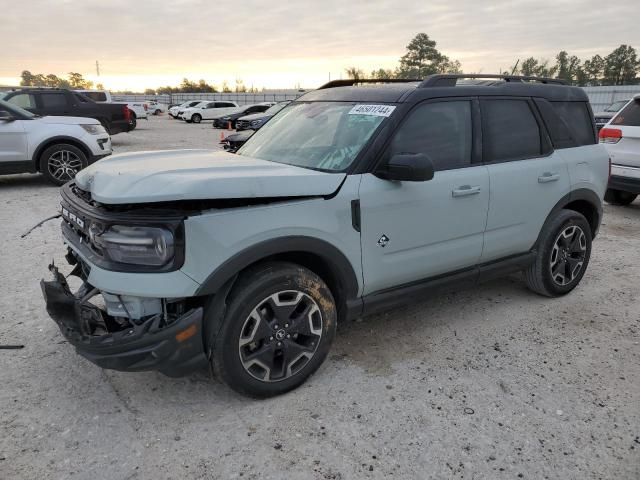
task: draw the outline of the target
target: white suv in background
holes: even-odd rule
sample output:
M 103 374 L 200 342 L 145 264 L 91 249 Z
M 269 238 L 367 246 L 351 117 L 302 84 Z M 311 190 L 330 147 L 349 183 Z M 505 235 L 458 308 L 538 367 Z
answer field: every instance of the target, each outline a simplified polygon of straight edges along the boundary
M 640 193 L 640 94 L 631 99 L 599 132 L 600 143 L 604 144 L 610 154 L 611 162 L 611 174 L 605 200 L 609 203 L 617 205 L 627 205 L 633 202 Z
M 102 125 L 95 119 L 81 117 L 51 116 L 41 117 L 14 105 L 0 100 L 0 174 L 33 173 L 40 172 L 51 182 L 57 185 L 61 185 L 74 178 L 79 171 L 95 161 L 112 153 L 111 138 Z
M 237 103 L 229 101 L 204 101 L 193 107 L 185 109 L 180 116 L 180 117 L 188 123 L 199 123 L 203 120 L 211 120 L 219 116 L 227 113 L 231 113 L 238 107 Z
M 181 115 L 184 110 L 188 108 L 193 107 L 201 103 L 201 100 L 190 100 L 177 105 L 171 106 L 168 110 L 168 114 L 173 118 L 177 119 Z

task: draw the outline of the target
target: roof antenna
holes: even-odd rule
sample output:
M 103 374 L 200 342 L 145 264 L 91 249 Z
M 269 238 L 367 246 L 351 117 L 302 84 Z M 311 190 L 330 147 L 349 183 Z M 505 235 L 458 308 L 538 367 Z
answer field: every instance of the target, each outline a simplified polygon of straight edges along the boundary
M 512 72 L 511 70 L 511 75 L 514 75 L 517 70 L 517 69 L 520 59 L 518 59 L 516 63 L 513 67 Z

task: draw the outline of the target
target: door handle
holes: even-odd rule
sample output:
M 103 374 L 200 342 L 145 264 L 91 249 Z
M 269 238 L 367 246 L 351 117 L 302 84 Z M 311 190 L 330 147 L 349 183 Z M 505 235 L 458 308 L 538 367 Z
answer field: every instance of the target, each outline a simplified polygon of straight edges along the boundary
M 538 183 L 546 183 L 555 181 L 559 180 L 561 174 L 549 172 L 545 172 L 540 176 L 538 178 Z
M 456 189 L 452 190 L 452 197 L 462 197 L 472 195 L 479 194 L 481 190 L 480 186 L 463 185 Z

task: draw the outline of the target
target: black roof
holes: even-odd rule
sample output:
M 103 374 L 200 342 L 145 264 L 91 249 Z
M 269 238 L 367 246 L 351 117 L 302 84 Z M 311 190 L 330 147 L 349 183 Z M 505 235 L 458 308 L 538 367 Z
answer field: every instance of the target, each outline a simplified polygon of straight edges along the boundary
M 544 98 L 553 101 L 588 101 L 588 97 L 582 88 L 567 86 L 563 80 L 534 77 L 523 77 L 503 75 L 446 75 L 433 75 L 421 81 L 415 80 L 399 81 L 393 78 L 389 84 L 384 80 L 340 80 L 331 82 L 298 98 L 298 101 L 345 101 L 395 103 L 409 102 L 431 98 L 461 96 L 531 96 Z

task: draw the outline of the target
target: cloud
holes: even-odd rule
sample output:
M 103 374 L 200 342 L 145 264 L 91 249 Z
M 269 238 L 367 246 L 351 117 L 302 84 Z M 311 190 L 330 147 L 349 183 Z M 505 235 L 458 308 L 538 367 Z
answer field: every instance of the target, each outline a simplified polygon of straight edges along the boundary
M 491 72 L 512 65 L 516 59 L 531 56 L 553 58 L 561 48 L 583 57 L 607 53 L 623 42 L 640 48 L 636 0 L 620 0 L 603 7 L 601 0 L 497 0 L 490 2 L 476 0 L 416 2 L 412 0 L 341 0 L 270 2 L 251 0 L 224 3 L 200 0 L 146 1 L 104 0 L 28 1 L 0 0 L 0 10 L 6 13 L 0 33 L 0 77 L 17 76 L 22 69 L 62 74 L 72 70 L 87 74 L 93 71 L 95 60 L 100 60 L 106 75 L 161 74 L 193 77 L 196 72 L 211 76 L 232 75 L 253 65 L 263 70 L 255 75 L 286 71 L 302 61 L 300 77 L 326 75 L 327 69 L 337 72 L 352 64 L 368 69 L 378 66 L 392 67 L 416 32 L 425 32 L 438 42 L 438 47 L 446 54 L 461 61 L 465 70 Z

